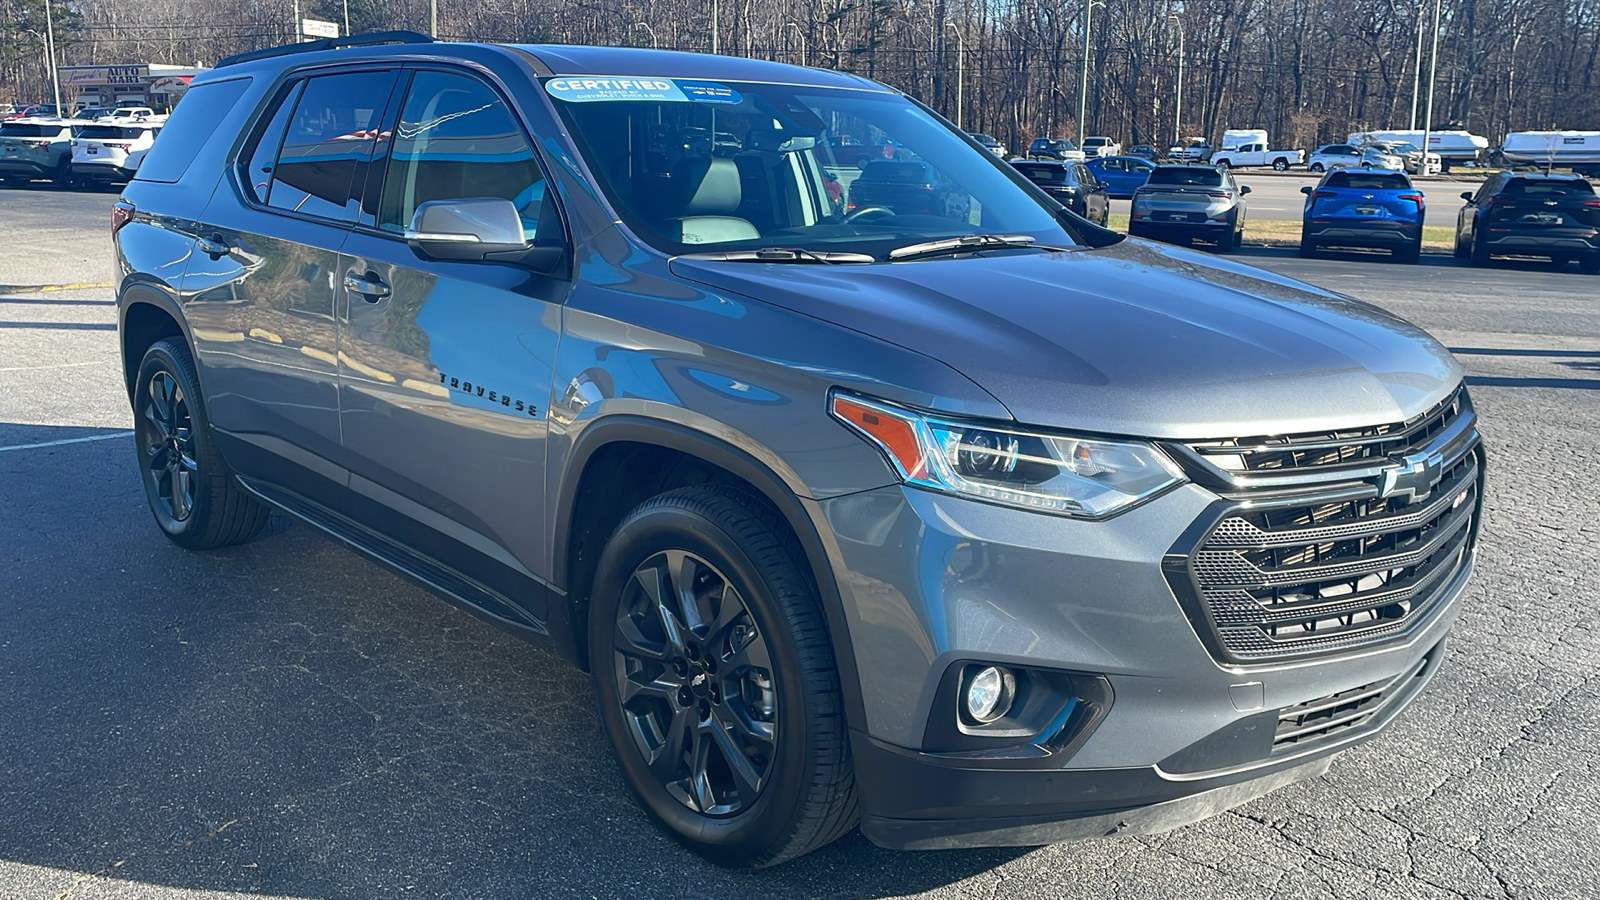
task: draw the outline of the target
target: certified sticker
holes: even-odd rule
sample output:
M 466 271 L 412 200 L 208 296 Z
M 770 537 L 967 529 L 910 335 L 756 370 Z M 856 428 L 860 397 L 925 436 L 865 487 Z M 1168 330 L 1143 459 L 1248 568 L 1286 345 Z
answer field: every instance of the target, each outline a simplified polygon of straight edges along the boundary
M 735 104 L 741 102 L 741 94 L 726 85 L 710 82 L 644 77 L 603 76 L 599 77 L 566 77 L 550 79 L 544 85 L 550 96 L 569 102 L 649 101 L 654 102 L 697 102 Z

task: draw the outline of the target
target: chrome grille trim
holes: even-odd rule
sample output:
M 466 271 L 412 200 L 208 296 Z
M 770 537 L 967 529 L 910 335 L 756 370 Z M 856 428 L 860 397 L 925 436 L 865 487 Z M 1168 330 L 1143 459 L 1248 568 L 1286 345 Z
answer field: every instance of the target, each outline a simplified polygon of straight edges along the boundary
M 1356 436 L 1392 455 L 1364 461 L 1358 469 L 1345 464 L 1272 477 L 1270 486 L 1253 473 L 1224 473 L 1223 500 L 1174 547 L 1163 566 L 1202 639 L 1220 663 L 1249 664 L 1345 651 L 1406 636 L 1433 619 L 1469 571 L 1482 501 L 1482 453 L 1471 401 L 1460 387 L 1445 402 L 1410 422 Z M 1219 470 L 1197 450 L 1187 447 L 1189 456 L 1180 456 L 1198 483 Z M 1438 466 L 1436 475 L 1408 486 L 1385 471 L 1416 472 L 1419 458 Z M 1413 445 L 1394 443 L 1407 435 L 1418 441 Z

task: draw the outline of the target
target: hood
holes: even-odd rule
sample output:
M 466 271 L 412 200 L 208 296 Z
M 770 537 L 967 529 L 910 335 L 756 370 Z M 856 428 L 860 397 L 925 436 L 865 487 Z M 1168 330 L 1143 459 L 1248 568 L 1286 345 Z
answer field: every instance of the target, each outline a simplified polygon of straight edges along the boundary
M 1191 439 L 1329 430 L 1402 421 L 1438 403 L 1461 379 L 1461 369 L 1449 352 L 1420 329 L 1378 308 L 1253 268 L 1180 248 L 1130 239 L 1105 248 L 1053 253 L 1024 252 L 865 265 L 792 265 L 674 259 L 671 268 L 682 277 L 858 331 L 945 362 L 987 390 L 1022 423 L 1123 435 Z

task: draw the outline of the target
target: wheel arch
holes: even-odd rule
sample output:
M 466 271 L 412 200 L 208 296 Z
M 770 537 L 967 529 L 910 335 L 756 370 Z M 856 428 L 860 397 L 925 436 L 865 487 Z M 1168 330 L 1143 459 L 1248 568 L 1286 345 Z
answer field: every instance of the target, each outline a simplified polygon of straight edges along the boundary
M 124 289 L 119 302 L 119 343 L 122 359 L 125 388 L 131 401 L 135 387 L 134 382 L 145 351 L 157 341 L 171 337 L 181 338 L 187 346 L 193 359 L 193 341 L 177 303 L 167 294 L 151 286 L 137 283 Z
M 551 632 L 561 652 L 587 671 L 587 621 L 589 597 L 601 549 L 622 518 L 642 501 L 670 489 L 696 483 L 740 484 L 760 496 L 774 508 L 797 538 L 814 577 L 840 677 L 849 727 L 865 729 L 865 711 L 842 599 L 820 530 L 797 490 L 771 467 L 747 450 L 719 437 L 685 425 L 631 414 L 613 414 L 588 424 L 579 434 L 567 458 L 554 499 L 552 582 L 565 591 L 565 598 L 552 609 Z M 630 477 L 635 473 L 649 473 L 641 481 Z

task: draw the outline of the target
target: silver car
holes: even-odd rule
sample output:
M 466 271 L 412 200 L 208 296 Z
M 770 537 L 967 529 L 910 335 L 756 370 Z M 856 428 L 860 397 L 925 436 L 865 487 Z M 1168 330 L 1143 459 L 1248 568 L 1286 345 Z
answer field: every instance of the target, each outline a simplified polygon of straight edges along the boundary
M 1157 167 L 1143 186 L 1137 189 L 1132 198 L 1129 234 L 1180 243 L 1198 240 L 1215 243 L 1218 252 L 1230 252 L 1240 246 L 1247 211 L 1244 197 L 1251 189 L 1237 184 L 1230 172 L 1203 165 L 1169 165 Z

